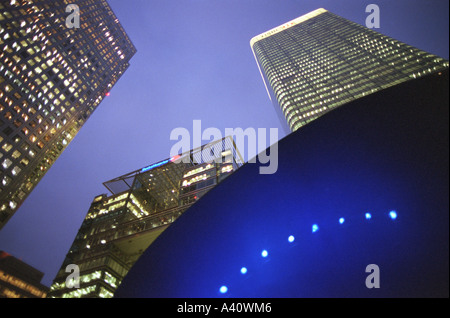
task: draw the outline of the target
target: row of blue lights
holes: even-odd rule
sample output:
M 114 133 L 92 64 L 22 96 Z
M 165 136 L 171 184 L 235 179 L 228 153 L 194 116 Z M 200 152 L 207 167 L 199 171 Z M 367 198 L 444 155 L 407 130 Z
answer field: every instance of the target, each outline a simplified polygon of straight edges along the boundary
M 397 211 L 393 210 L 389 212 L 389 218 L 393 220 L 397 219 Z M 219 292 L 222 294 L 226 294 L 228 291 L 228 287 L 224 285 L 223 285 L 219 288 Z M 268 257 L 269 253 L 266 249 L 265 249 L 261 251 L 261 257 L 266 258 Z M 316 224 L 312 224 L 312 233 L 318 232 L 319 228 L 320 227 Z M 243 275 L 247 274 L 248 270 L 245 266 L 240 269 L 240 273 Z M 288 242 L 290 243 L 294 243 L 295 239 L 294 235 L 289 235 L 288 238 Z M 368 220 L 372 219 L 372 214 L 368 212 L 366 213 L 365 214 L 365 219 Z M 345 222 L 345 218 L 342 217 L 338 219 L 339 224 L 343 224 Z

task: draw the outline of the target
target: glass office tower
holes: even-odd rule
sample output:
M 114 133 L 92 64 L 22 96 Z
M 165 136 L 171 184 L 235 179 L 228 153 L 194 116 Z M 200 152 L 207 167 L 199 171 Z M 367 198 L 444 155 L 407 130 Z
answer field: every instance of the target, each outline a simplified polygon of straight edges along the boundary
M 112 297 L 123 279 L 133 265 L 152 242 L 172 223 L 195 202 L 241 166 L 243 161 L 232 138 L 227 137 L 183 154 L 161 161 L 119 177 L 104 183 L 105 187 L 111 192 L 110 196 L 103 194 L 95 198 L 62 265 L 53 282 L 48 297 L 55 298 Z M 71 264 L 75 264 L 80 269 L 79 287 L 74 289 L 70 282 L 66 282 L 69 276 Z
M 69 1 L 78 6 L 80 22 L 79 27 L 68 28 L 66 20 L 72 12 L 66 13 L 67 1 L 59 0 L 12 0 L 0 2 L 0 182 L 0 229 L 8 221 L 84 124 L 128 67 L 129 61 L 136 51 L 133 45 L 106 1 L 102 0 L 89 0 Z
M 324 9 L 318 9 L 287 23 L 252 38 L 250 44 L 271 100 L 275 105 L 278 113 L 287 123 L 291 131 L 295 131 L 302 126 L 329 111 L 348 102 L 405 81 L 448 68 L 448 61 L 386 36 L 336 15 Z

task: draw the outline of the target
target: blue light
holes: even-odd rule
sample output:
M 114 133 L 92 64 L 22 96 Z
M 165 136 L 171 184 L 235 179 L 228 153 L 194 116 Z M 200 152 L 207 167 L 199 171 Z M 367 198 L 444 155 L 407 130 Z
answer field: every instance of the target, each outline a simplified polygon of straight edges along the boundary
M 288 242 L 292 243 L 293 241 L 294 243 L 295 237 L 292 235 L 290 235 L 288 238 Z
M 244 274 L 243 275 L 247 273 L 247 268 L 246 267 L 242 267 L 240 271 L 242 273 L 240 274 Z
M 263 250 L 261 254 L 261 256 L 265 258 L 266 257 L 268 256 L 268 251 L 267 250 Z
M 312 231 L 313 233 L 317 231 L 318 231 L 319 228 L 317 224 L 314 224 L 312 227 Z
M 393 211 L 390 211 L 389 215 L 392 220 L 393 218 L 393 220 L 397 218 L 397 214 L 396 211 L 392 210 Z
M 345 219 L 341 217 L 339 220 L 339 223 L 342 224 L 345 222 Z
M 169 159 L 162 161 L 151 165 L 147 167 L 141 169 L 141 172 L 145 172 L 157 167 L 165 164 L 169 162 L 171 160 Z
M 369 219 L 373 218 L 372 217 L 370 213 L 366 213 L 365 216 L 365 218 L 369 220 Z
M 223 294 L 227 292 L 228 290 L 229 289 L 225 286 L 221 286 L 219 290 L 221 294 L 222 293 Z

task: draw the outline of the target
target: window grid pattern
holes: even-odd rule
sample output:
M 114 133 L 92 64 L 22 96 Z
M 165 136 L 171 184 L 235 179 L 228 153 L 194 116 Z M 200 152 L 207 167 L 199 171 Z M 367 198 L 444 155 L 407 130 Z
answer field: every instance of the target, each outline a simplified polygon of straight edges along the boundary
M 284 115 L 291 130 L 294 131 L 325 113 L 348 102 L 399 83 L 448 68 L 448 61 L 434 55 L 425 52 L 326 11 L 310 19 L 264 38 L 255 42 L 252 48 L 268 85 L 271 89 L 271 96 L 277 103 Z
M 108 4 L 103 0 L 56 1 L 40 0 L 12 0 L 0 2 L 0 215 L 0 228 L 5 224 L 67 146 L 113 86 L 129 66 L 129 61 L 136 51 Z M 80 9 L 80 28 L 67 28 L 65 24 L 68 14 L 65 10 L 69 3 L 77 4 Z
M 154 239 L 203 196 L 239 168 L 242 164 L 232 139 L 228 137 L 181 155 L 189 160 L 178 162 L 169 162 L 148 170 L 138 170 L 105 183 L 109 190 L 111 183 L 127 181 L 128 189 L 121 192 L 114 192 L 109 198 L 106 194 L 97 196 L 92 203 L 61 268 L 55 278 L 48 296 L 52 298 L 111 297 L 130 269 Z M 77 291 L 66 286 L 67 273 L 65 269 L 68 264 L 78 264 L 80 271 L 80 287 Z M 210 157 L 211 149 L 221 150 L 215 155 Z M 214 162 L 215 158 L 221 158 L 220 162 Z M 196 157 L 203 154 L 203 159 Z

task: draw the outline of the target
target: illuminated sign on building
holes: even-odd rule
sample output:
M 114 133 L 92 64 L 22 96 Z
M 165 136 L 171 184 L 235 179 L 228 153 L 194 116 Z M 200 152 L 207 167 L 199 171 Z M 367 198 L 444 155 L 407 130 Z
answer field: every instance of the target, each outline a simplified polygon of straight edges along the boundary
M 165 164 L 169 162 L 173 162 L 179 158 L 180 156 L 181 155 L 178 155 L 174 156 L 169 159 L 164 160 L 160 162 L 153 164 L 142 169 L 141 172 L 145 172 L 160 166 Z

